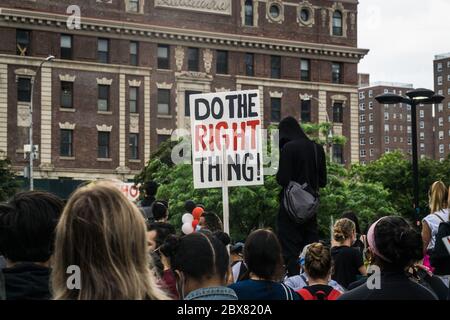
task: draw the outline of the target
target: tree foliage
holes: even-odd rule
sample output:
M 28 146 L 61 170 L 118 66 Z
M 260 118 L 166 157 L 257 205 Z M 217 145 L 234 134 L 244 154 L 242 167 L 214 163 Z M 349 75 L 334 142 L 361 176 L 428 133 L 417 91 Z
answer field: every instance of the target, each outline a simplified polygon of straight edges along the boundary
M 0 159 L 0 201 L 5 201 L 13 195 L 14 195 L 17 190 L 19 185 L 16 179 L 14 174 L 11 169 L 10 165 L 10 161 L 7 159 Z

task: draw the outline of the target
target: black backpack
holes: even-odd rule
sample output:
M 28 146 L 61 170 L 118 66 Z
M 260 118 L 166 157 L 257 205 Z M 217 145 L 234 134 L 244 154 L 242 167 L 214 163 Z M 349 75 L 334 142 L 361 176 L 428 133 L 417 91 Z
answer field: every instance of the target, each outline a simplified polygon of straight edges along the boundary
M 439 275 L 450 275 L 450 254 L 444 241 L 449 241 L 444 238 L 450 237 L 450 222 L 441 222 L 438 231 L 436 235 L 435 247 L 431 254 L 430 259 L 431 264 L 435 269 L 434 274 Z

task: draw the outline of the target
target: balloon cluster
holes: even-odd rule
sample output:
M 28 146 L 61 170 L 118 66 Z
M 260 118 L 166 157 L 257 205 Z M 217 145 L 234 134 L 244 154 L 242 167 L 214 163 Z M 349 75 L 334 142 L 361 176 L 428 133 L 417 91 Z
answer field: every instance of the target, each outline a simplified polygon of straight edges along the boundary
M 182 224 L 183 222 L 182 228 L 182 232 L 186 235 L 193 233 L 196 229 L 199 223 L 200 218 L 204 212 L 204 209 L 200 207 L 197 207 L 192 210 L 192 214 L 190 213 L 185 213 L 182 217 Z

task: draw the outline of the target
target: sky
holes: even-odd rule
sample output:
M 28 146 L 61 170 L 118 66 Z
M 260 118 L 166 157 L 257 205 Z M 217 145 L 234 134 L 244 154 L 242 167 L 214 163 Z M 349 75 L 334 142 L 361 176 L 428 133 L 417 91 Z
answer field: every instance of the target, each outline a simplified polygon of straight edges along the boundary
M 372 82 L 379 81 L 411 83 L 417 88 L 422 87 L 433 89 L 433 60 L 435 55 L 450 52 L 450 0 L 359 0 L 358 27 L 358 48 L 370 49 L 369 53 L 359 64 L 359 73 L 370 73 Z

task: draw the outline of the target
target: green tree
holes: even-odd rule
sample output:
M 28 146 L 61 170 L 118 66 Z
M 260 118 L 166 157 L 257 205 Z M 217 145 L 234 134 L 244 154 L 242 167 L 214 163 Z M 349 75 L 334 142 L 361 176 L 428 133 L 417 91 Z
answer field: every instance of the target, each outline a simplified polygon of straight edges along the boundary
M 14 174 L 11 169 L 11 165 L 9 159 L 2 159 L 0 162 L 0 201 L 5 201 L 13 195 L 15 194 L 19 186 Z

